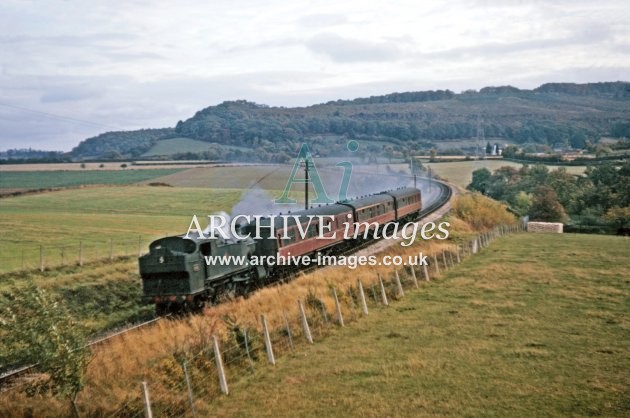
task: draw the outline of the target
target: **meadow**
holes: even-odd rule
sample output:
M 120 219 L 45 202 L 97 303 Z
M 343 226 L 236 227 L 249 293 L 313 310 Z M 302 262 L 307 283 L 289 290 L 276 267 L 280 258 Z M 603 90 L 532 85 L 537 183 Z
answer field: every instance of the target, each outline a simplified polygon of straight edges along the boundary
M 0 239 L 0 272 L 18 269 L 39 267 L 40 244 L 44 247 L 45 264 L 49 266 L 78 263 L 80 241 L 83 248 L 84 259 L 90 260 L 106 258 L 112 250 L 115 256 L 137 254 L 139 241 L 143 252 L 148 243 L 158 237 L 186 232 L 193 214 L 203 218 L 218 211 L 229 211 L 242 195 L 242 190 L 138 186 L 102 186 L 65 190 L 0 199 L 0 230 L 5 231 Z
M 486 160 L 474 160 L 468 161 L 446 162 L 433 163 L 423 162 L 424 167 L 430 167 L 433 173 L 461 187 L 466 187 L 472 181 L 472 172 L 478 169 L 486 168 L 492 172 L 500 167 L 507 166 L 513 167 L 519 169 L 523 164 L 497 159 L 490 159 Z M 566 169 L 568 173 L 578 175 L 583 174 L 586 168 L 585 166 L 567 166 L 562 168 Z M 561 166 L 546 165 L 549 170 L 555 170 Z
M 90 169 L 80 170 L 47 171 L 43 173 L 39 171 L 0 171 L 0 189 L 36 189 L 49 188 L 72 187 L 99 184 L 122 185 L 131 184 L 174 173 L 182 170 L 175 168 L 163 168 L 161 169 L 132 169 L 106 170 Z

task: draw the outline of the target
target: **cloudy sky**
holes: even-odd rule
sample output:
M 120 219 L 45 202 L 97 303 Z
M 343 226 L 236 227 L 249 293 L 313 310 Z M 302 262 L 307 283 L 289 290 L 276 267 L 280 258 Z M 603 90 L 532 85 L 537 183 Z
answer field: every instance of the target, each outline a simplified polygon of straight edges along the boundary
M 0 0 L 0 149 L 30 147 L 40 149 L 69 150 L 84 138 L 106 131 L 171 126 L 200 109 L 226 100 L 243 99 L 277 106 L 302 106 L 342 98 L 354 98 L 393 92 L 433 89 L 461 90 L 509 84 L 522 88 L 532 88 L 549 81 L 578 82 L 630 80 L 630 2 L 625 1 L 508 1 L 357 1 L 216 0 L 196 1 Z

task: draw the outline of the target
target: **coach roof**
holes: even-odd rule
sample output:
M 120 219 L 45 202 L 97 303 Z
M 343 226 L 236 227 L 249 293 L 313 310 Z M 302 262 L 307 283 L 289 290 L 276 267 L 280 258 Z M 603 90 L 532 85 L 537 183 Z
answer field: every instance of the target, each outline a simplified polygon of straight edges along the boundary
M 407 196 L 419 194 L 420 192 L 418 189 L 410 187 L 406 187 L 400 189 L 392 190 L 385 193 L 387 193 L 397 198 L 405 197 Z
M 351 206 L 356 209 L 360 209 L 382 203 L 393 202 L 392 196 L 389 195 L 384 192 L 381 193 L 367 196 L 351 200 L 346 200 L 340 203 L 346 205 Z
M 332 204 L 328 205 L 313 207 L 307 210 L 303 210 L 292 212 L 283 213 L 274 216 L 279 217 L 287 217 L 286 222 L 286 226 L 291 226 L 296 224 L 294 216 L 298 216 L 302 223 L 307 223 L 309 220 L 309 216 L 314 218 L 315 222 L 318 216 L 327 216 L 327 217 L 351 212 L 351 208 L 345 205 L 339 204 Z M 281 229 L 284 225 L 284 221 L 281 219 L 277 219 L 273 222 L 276 229 Z M 265 226 L 270 225 L 270 217 L 265 217 L 260 220 L 260 226 Z

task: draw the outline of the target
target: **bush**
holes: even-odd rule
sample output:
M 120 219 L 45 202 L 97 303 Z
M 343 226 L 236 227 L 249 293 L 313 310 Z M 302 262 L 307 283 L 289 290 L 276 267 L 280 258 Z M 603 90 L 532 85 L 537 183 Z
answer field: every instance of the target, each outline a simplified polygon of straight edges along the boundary
M 482 230 L 505 224 L 511 224 L 516 222 L 516 217 L 507 211 L 507 206 L 484 196 L 478 193 L 472 193 L 458 197 L 453 205 L 453 212 L 455 216 L 469 224 L 477 230 Z

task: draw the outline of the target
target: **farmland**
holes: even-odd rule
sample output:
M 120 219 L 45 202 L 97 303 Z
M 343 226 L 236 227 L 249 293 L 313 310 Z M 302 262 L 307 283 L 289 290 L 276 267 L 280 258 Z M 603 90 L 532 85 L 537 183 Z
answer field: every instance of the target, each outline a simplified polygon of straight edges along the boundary
M 485 168 L 492 171 L 503 166 L 508 166 L 518 168 L 524 166 L 522 164 L 509 161 L 492 159 L 493 160 L 479 160 L 451 162 L 429 163 L 423 163 L 425 167 L 430 167 L 432 172 L 449 181 L 462 187 L 466 187 L 472 180 L 472 172 L 478 169 Z M 568 173 L 578 175 L 584 173 L 586 166 L 568 166 L 564 167 Z M 558 166 L 546 165 L 550 171 L 560 167 Z
M 1 271 L 16 269 L 23 265 L 32 268 L 39 266 L 39 245 L 44 245 L 47 264 L 61 264 L 61 248 L 65 247 L 65 262 L 77 262 L 79 241 L 83 243 L 86 259 L 98 258 L 96 252 L 103 258 L 108 252 L 109 240 L 114 240 L 116 254 L 136 253 L 139 235 L 143 246 L 156 237 L 186 231 L 193 213 L 203 217 L 218 211 L 228 211 L 240 198 L 241 190 L 137 186 L 97 187 L 65 190 L 47 193 L 0 199 L 0 230 L 12 232 L 3 236 L 0 242 Z M 127 242 L 126 248 L 121 248 L 119 242 Z
M 171 174 L 181 170 L 176 168 L 168 169 L 117 170 L 97 170 L 47 171 L 45 174 L 38 171 L 0 171 L 0 189 L 10 188 L 21 189 L 33 189 L 67 187 L 74 187 L 82 185 L 104 184 L 119 185 L 131 184 L 161 176 Z

